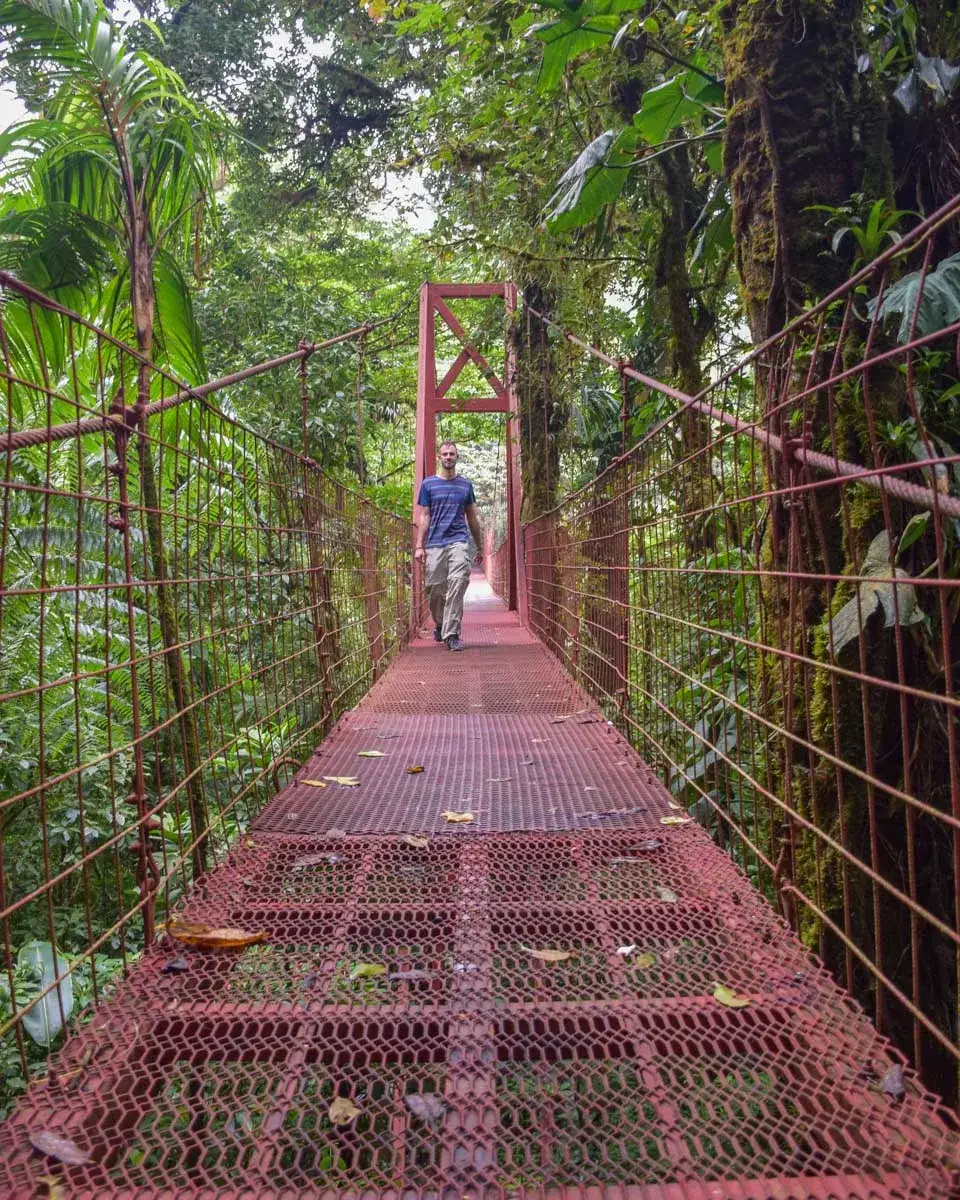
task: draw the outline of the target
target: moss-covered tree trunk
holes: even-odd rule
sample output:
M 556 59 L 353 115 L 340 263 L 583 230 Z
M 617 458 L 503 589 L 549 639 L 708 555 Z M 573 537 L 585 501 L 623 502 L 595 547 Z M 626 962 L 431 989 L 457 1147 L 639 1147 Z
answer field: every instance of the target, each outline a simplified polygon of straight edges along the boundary
M 830 250 L 823 214 L 812 205 L 840 205 L 860 189 L 872 199 L 890 194 L 886 115 L 855 71 L 860 0 L 727 0 L 721 11 L 729 125 L 725 145 L 725 167 L 732 194 L 736 261 L 751 335 L 758 345 L 842 281 L 845 270 Z M 788 804 L 899 888 L 908 884 L 907 815 L 888 796 L 851 772 L 835 769 L 827 756 L 832 754 L 888 784 L 930 798 L 942 791 L 945 742 L 932 715 L 919 710 L 904 718 L 897 695 L 770 655 L 757 694 L 767 697 L 764 716 L 824 752 L 812 754 L 786 736 L 769 780 Z M 828 659 L 824 617 L 850 595 L 787 577 L 789 572 L 837 574 L 860 570 L 871 538 L 888 524 L 901 529 L 911 514 L 890 503 L 884 515 L 879 493 L 849 487 L 844 514 L 833 490 L 822 489 L 788 505 L 773 496 L 765 519 L 761 641 L 807 658 Z M 956 996 L 948 946 L 925 955 L 925 933 L 911 927 L 907 908 L 815 838 L 787 828 L 785 860 L 797 886 L 909 996 L 911 992 L 910 932 L 930 965 L 924 975 L 922 1005 L 949 1029 Z M 873 460 L 861 388 L 852 381 L 827 393 L 805 412 L 814 445 L 855 461 Z M 799 916 L 800 930 L 905 1049 L 919 1049 L 907 1011 L 886 1001 L 873 976 L 858 966 L 852 954 L 805 909 Z M 937 691 L 921 652 L 907 640 L 898 666 L 893 633 L 870 626 L 841 654 L 841 666 Z M 928 836 L 913 848 L 921 873 L 914 881 L 920 903 L 952 924 L 944 894 L 953 894 L 948 854 Z M 791 408 L 776 412 L 792 385 L 790 361 L 772 353 L 757 371 L 758 407 L 772 433 L 790 434 Z M 899 420 L 907 411 L 902 377 L 895 371 L 871 373 L 871 399 L 876 423 Z M 926 1049 L 926 1079 L 950 1094 L 949 1058 L 931 1042 Z M 769 457 L 766 486 L 773 492 L 801 481 L 782 456 Z M 918 738 L 925 729 L 931 741 L 921 764 L 902 738 L 905 719 Z M 854 366 L 863 354 L 855 319 L 843 350 L 844 366 Z M 770 842 L 778 855 L 778 830 L 770 830 Z
M 529 281 L 523 285 L 523 306 L 513 332 L 518 388 L 523 503 L 521 519 L 525 525 L 556 505 L 559 477 L 559 451 L 558 438 L 566 424 L 567 412 L 560 396 L 556 378 L 557 366 L 556 354 L 549 338 L 548 326 L 530 310 L 549 315 L 554 306 L 553 298 L 540 282 Z

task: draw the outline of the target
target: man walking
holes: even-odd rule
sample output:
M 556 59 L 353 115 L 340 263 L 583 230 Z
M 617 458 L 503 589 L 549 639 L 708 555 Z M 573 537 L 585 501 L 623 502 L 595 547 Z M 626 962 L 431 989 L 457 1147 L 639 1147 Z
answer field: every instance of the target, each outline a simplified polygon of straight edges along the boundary
M 426 560 L 425 582 L 428 592 L 431 613 L 435 623 L 434 640 L 445 643 L 450 651 L 460 651 L 466 648 L 460 639 L 464 595 L 469 582 L 471 563 L 469 550 L 468 527 L 477 548 L 476 563 L 482 562 L 482 537 L 476 514 L 476 501 L 472 482 L 456 473 L 458 451 L 454 441 L 443 441 L 439 450 L 441 473 L 424 479 L 420 490 L 415 559 Z

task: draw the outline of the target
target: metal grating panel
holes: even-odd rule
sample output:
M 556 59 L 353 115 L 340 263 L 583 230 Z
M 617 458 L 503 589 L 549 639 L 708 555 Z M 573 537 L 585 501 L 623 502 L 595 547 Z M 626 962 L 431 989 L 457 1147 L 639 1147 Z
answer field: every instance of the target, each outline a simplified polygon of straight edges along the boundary
M 265 930 L 270 940 L 240 953 L 183 950 L 164 938 L 1 1132 L 3 1195 L 30 1196 L 49 1166 L 28 1148 L 29 1132 L 53 1129 L 92 1153 L 91 1164 L 58 1168 L 71 1196 L 151 1194 L 270 1195 L 507 1197 L 644 1183 L 670 1190 L 631 1190 L 630 1197 L 947 1197 L 954 1183 L 956 1142 L 928 1099 L 912 1086 L 899 1105 L 879 1087 L 891 1061 L 869 1025 L 697 827 L 645 832 L 493 836 L 412 847 L 393 837 L 245 838 L 189 908 L 192 918 Z M 716 978 L 752 1000 L 749 1008 L 726 1010 L 710 996 Z M 328 1109 L 337 1095 L 351 1098 L 360 1113 L 346 1129 L 333 1126 Z M 575 955 L 568 962 L 539 963 L 523 947 L 564 949 Z M 350 980 L 358 961 L 384 965 L 382 976 Z M 164 974 L 178 958 L 187 969 Z
M 52 1170 L 70 1198 L 152 1196 L 381 1198 L 392 1200 L 521 1200 L 526 1197 L 642 1200 L 925 1199 L 957 1195 L 959 1140 L 944 1111 L 906 1071 L 907 1093 L 899 1104 L 881 1085 L 895 1058 L 865 1019 L 698 825 L 663 826 L 670 796 L 640 759 L 549 657 L 536 683 L 523 674 L 541 651 L 505 612 L 493 624 L 490 644 L 454 657 L 432 642 L 408 651 L 313 755 L 298 778 L 353 774 L 359 788 L 288 786 L 184 906 L 189 919 L 265 932 L 265 942 L 240 952 L 187 950 L 163 936 L 0 1129 L 0 1195 L 32 1197 Z M 408 715 L 391 706 L 417 671 L 427 680 L 417 696 L 455 694 L 457 686 L 532 688 L 570 698 L 566 709 Z M 84 1165 L 53 1164 L 30 1148 L 29 1136 L 43 1129 L 69 1138 L 91 1156 Z M 444 826 L 437 814 L 467 802 L 478 818 L 471 826 Z M 329 1108 L 336 1097 L 349 1097 L 359 1112 L 347 1126 L 333 1125 Z M 751 1002 L 729 1009 L 713 998 L 717 981 Z M 403 841 L 402 830 L 431 833 L 426 848 Z M 564 961 L 541 962 L 530 949 L 569 952 Z M 377 975 L 355 977 L 361 963 L 385 968 Z M 359 758 L 360 749 L 382 749 L 383 759 Z

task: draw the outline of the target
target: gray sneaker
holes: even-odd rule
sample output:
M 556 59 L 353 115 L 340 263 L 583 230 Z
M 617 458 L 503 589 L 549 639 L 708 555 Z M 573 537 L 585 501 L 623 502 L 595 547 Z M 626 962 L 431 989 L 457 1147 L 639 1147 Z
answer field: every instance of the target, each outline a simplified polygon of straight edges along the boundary
M 451 635 L 446 640 L 448 650 L 453 651 L 462 651 L 466 649 L 465 644 L 461 641 L 459 637 L 455 635 Z

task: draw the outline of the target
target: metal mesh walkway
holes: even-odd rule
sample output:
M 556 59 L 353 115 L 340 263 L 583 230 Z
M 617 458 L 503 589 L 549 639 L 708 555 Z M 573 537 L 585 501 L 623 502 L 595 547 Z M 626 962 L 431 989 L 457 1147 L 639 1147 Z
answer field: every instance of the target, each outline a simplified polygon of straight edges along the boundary
M 461 656 L 417 640 L 333 732 L 185 906 L 190 919 L 266 933 L 266 941 L 241 952 L 184 949 L 163 936 L 0 1130 L 0 1195 L 42 1196 L 50 1164 L 30 1147 L 39 1129 L 70 1139 L 88 1161 L 57 1167 L 59 1194 L 77 1196 L 360 1197 L 624 1197 L 633 1200 L 957 1196 L 957 1140 L 945 1112 L 906 1075 L 903 1089 L 889 1048 L 698 825 L 662 823 L 677 815 L 663 786 L 543 648 L 475 580 Z M 444 810 L 473 813 L 470 823 L 447 823 Z M 356 777 L 359 786 L 341 786 L 322 777 Z

